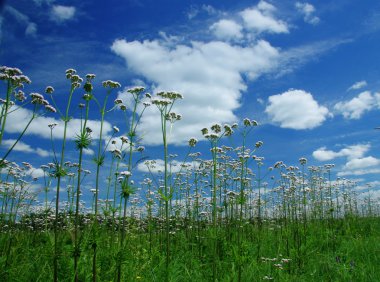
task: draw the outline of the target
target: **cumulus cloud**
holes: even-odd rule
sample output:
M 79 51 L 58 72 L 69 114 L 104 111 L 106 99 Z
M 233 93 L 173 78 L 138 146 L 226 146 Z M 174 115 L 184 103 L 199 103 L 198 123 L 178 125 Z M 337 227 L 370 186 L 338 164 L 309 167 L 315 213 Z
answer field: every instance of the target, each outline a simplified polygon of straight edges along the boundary
M 33 148 L 28 144 L 25 143 L 21 141 L 19 141 L 13 149 L 13 151 L 17 151 L 25 153 L 34 153 L 40 156 L 41 157 L 47 157 L 51 155 L 52 154 L 48 151 L 37 147 L 38 148 Z M 3 145 L 9 148 L 16 142 L 16 139 L 8 139 L 3 141 Z
M 211 25 L 210 29 L 215 35 L 218 39 L 223 39 L 227 40 L 236 39 L 240 39 L 243 37 L 242 30 L 242 26 L 235 22 L 236 21 L 223 19 Z
M 345 157 L 347 160 L 340 170 L 337 175 L 339 176 L 356 175 L 356 176 L 360 175 L 371 174 L 380 172 L 380 168 L 378 167 L 380 164 L 380 160 L 372 156 L 363 156 L 368 152 L 370 148 L 370 144 L 360 144 L 356 145 L 348 146 L 336 152 L 331 150 L 327 150 L 325 146 L 318 149 L 313 152 L 313 157 L 320 161 L 327 161 L 332 160 L 339 157 Z
M 290 90 L 281 94 L 275 95 L 269 97 L 269 105 L 266 107 L 265 111 L 269 116 L 273 123 L 277 123 L 283 128 L 289 128 L 298 130 L 305 129 L 311 129 L 320 126 L 326 119 L 329 115 L 329 112 L 327 108 L 318 104 L 310 93 L 306 92 L 303 90 Z
M 362 88 L 366 86 L 367 86 L 367 82 L 363 80 L 364 81 L 359 81 L 355 83 L 346 90 L 348 91 L 353 90 L 357 90 Z
M 59 124 L 53 129 L 53 138 L 58 139 L 63 138 L 64 127 L 64 123 L 60 120 L 50 117 L 40 116 L 35 118 L 29 127 L 25 134 L 30 135 L 38 136 L 42 138 L 50 139 L 50 129 L 47 125 L 55 123 Z M 21 133 L 31 118 L 33 112 L 27 109 L 21 108 L 16 111 L 9 114 L 9 123 L 7 124 L 6 131 L 9 133 Z M 67 139 L 74 139 L 80 131 L 81 123 L 80 119 L 72 118 L 68 124 L 67 133 Z M 88 120 L 87 126 L 93 130 L 91 137 L 95 139 L 99 138 L 100 130 L 100 121 L 94 120 Z M 112 135 L 112 128 L 111 124 L 105 121 L 103 125 L 103 136 Z
M 372 110 L 376 103 L 376 99 L 371 94 L 369 91 L 366 91 L 361 93 L 356 97 L 355 97 L 349 101 L 343 102 L 339 102 L 333 107 L 336 111 L 344 116 L 344 118 L 349 119 L 358 119 L 367 111 L 368 111 Z
M 314 151 L 312 155 L 316 159 L 320 161 L 327 161 L 332 160 L 339 157 L 346 157 L 350 160 L 361 158 L 368 152 L 370 148 L 370 144 L 357 144 L 359 145 L 354 145 L 348 146 L 344 148 L 337 152 L 331 150 L 327 150 L 326 147 L 322 147 Z
M 295 6 L 298 11 L 304 16 L 304 20 L 305 22 L 313 25 L 317 25 L 320 21 L 320 19 L 316 16 L 314 15 L 316 10 L 314 6 L 312 4 L 308 3 L 306 3 L 296 2 Z
M 273 33 L 287 33 L 289 32 L 287 24 L 283 21 L 276 18 L 274 14 L 276 8 L 272 5 L 264 1 L 260 1 L 258 5 L 254 7 L 243 10 L 240 14 L 244 22 L 244 25 L 247 29 L 259 34 L 264 32 Z
M 371 156 L 367 156 L 369 157 L 360 158 L 356 158 L 349 161 L 345 164 L 344 169 L 352 170 L 355 169 L 361 169 L 370 167 L 375 166 L 380 164 L 380 160 L 375 158 Z
M 246 74 L 250 79 L 254 79 L 262 74 L 271 71 L 275 66 L 280 53 L 266 41 L 260 40 L 254 45 L 242 47 L 219 41 L 203 42 L 193 42 L 189 45 L 178 45 L 171 47 L 167 46 L 158 40 L 146 40 L 142 42 L 137 41 L 115 40 L 111 48 L 114 52 L 125 59 L 129 69 L 142 76 L 153 84 L 156 90 L 178 91 L 186 97 L 174 106 L 173 111 L 182 114 L 183 119 L 174 125 L 170 135 L 172 143 L 180 144 L 188 141 L 191 137 L 201 138 L 200 129 L 216 122 L 223 123 L 236 122 L 237 119 L 233 111 L 239 107 L 242 93 L 247 87 L 243 80 L 242 74 Z M 162 141 L 158 111 L 152 106 L 146 112 L 138 129 L 140 134 L 144 136 L 144 142 L 149 145 L 160 144 Z
M 51 11 L 50 18 L 54 21 L 58 22 L 59 23 L 65 22 L 65 21 L 73 19 L 73 16 L 74 18 L 76 12 L 76 8 L 72 6 L 54 5 L 53 5 L 51 9 Z

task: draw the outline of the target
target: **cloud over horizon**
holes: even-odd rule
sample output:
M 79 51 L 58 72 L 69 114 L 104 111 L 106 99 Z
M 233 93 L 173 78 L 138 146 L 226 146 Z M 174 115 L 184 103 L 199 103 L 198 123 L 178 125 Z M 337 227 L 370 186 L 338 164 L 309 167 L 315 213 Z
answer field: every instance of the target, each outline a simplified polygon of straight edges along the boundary
M 247 85 L 243 78 L 244 73 L 252 80 L 270 71 L 275 67 L 279 52 L 265 40 L 260 40 L 254 45 L 243 47 L 219 41 L 201 42 L 193 42 L 189 45 L 177 45 L 173 47 L 168 47 L 159 40 L 129 41 L 123 39 L 114 41 L 111 49 L 118 55 L 125 59 L 128 68 L 149 81 L 155 90 L 178 91 L 186 97 L 177 103 L 173 110 L 183 115 L 183 120 L 174 125 L 171 142 L 177 144 L 182 144 L 192 137 L 201 138 L 200 129 L 213 123 L 230 123 L 238 121 L 234 111 L 240 107 L 240 99 L 243 92 L 247 90 Z M 145 137 L 146 142 L 150 145 L 157 145 L 161 143 L 161 135 L 157 112 L 150 108 L 142 119 L 139 130 Z

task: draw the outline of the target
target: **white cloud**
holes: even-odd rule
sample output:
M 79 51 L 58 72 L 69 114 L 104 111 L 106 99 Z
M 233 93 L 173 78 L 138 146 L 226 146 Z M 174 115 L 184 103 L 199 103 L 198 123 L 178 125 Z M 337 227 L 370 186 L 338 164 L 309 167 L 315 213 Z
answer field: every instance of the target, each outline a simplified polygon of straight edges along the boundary
M 210 29 L 214 32 L 215 36 L 219 39 L 231 40 L 232 39 L 240 39 L 243 37 L 242 30 L 242 26 L 235 22 L 236 21 L 223 19 L 211 25 Z
M 335 152 L 331 150 L 326 150 L 326 147 L 322 147 L 313 152 L 313 154 L 312 154 L 314 158 L 320 161 L 327 161 L 332 160 L 339 157 L 346 157 L 350 160 L 362 158 L 366 152 L 370 149 L 370 144 L 357 144 L 359 145 L 354 145 L 348 146 L 344 148 L 337 152 Z
M 328 150 L 324 147 L 320 148 L 313 152 L 313 157 L 320 161 L 328 161 L 340 157 L 346 157 L 347 160 L 345 165 L 343 165 L 341 169 L 336 175 L 340 177 L 350 175 L 356 175 L 354 176 L 369 174 L 379 173 L 380 171 L 379 164 L 380 166 L 380 159 L 375 158 L 371 156 L 363 156 L 370 150 L 370 144 L 360 144 L 356 145 L 348 146 L 336 152 Z
M 218 13 L 219 13 L 218 10 L 213 7 L 214 6 L 203 4 L 202 6 L 202 10 L 206 12 L 209 15 L 214 15 Z
M 363 80 L 364 81 L 359 81 L 355 83 L 346 90 L 348 91 L 353 90 L 357 90 L 362 88 L 366 86 L 367 86 L 367 82 Z
M 72 19 L 75 15 L 76 11 L 76 8 L 72 6 L 54 5 L 53 4 L 51 11 L 50 18 L 54 21 L 58 22 L 59 23 Z
M 39 116 L 33 120 L 31 124 L 25 134 L 38 136 L 42 138 L 50 139 L 50 129 L 47 125 L 55 123 L 59 124 L 53 129 L 53 138 L 58 139 L 62 139 L 64 130 L 64 121 L 56 119 L 52 117 Z M 27 109 L 21 108 L 16 111 L 9 114 L 9 122 L 6 127 L 5 131 L 11 133 L 21 133 L 31 118 L 33 112 Z M 67 139 L 74 139 L 80 131 L 81 124 L 81 120 L 76 118 L 72 118 L 68 124 L 67 133 Z M 93 130 L 92 135 L 91 133 L 92 138 L 97 139 L 100 133 L 100 121 L 94 120 L 88 120 L 87 126 Z M 111 124 L 105 121 L 103 125 L 103 135 L 108 136 L 112 134 L 112 128 Z
M 56 0 L 33 0 L 33 1 L 36 5 L 40 6 L 44 3 L 48 4 L 48 5 L 54 2 Z
M 187 15 L 190 20 L 194 18 L 199 14 L 202 12 L 204 12 L 208 14 L 209 15 L 214 15 L 220 13 L 219 11 L 212 6 L 203 4 L 201 7 L 193 6 L 191 6 L 187 14 Z
M 25 143 L 21 141 L 19 141 L 13 149 L 13 151 L 17 151 L 25 153 L 35 153 L 41 157 L 47 157 L 51 155 L 52 154 L 48 151 L 40 148 L 33 148 L 28 144 Z M 16 139 L 8 139 L 3 141 L 3 145 L 8 147 L 9 149 L 16 141 Z
M 89 148 L 85 148 L 83 151 L 84 154 L 87 155 L 91 156 L 95 155 L 95 154 L 94 150 Z
M 279 65 L 282 67 L 278 69 L 277 76 L 280 76 L 289 73 L 298 68 L 304 65 L 311 60 L 314 60 L 320 56 L 339 46 L 343 44 L 349 43 L 353 41 L 352 39 L 332 39 L 328 40 L 313 42 L 308 44 L 295 47 L 285 50 L 281 54 Z
M 172 143 L 180 144 L 186 142 L 192 137 L 201 138 L 200 129 L 216 122 L 223 123 L 237 122 L 233 111 L 239 108 L 242 92 L 246 90 L 247 86 L 243 81 L 242 74 L 247 74 L 251 80 L 271 70 L 275 67 L 280 53 L 266 41 L 260 40 L 254 45 L 242 47 L 222 42 L 211 41 L 207 43 L 201 42 L 192 42 L 191 46 L 183 45 L 177 45 L 170 48 L 158 40 L 140 42 L 136 41 L 116 40 L 111 47 L 114 52 L 125 59 L 129 68 L 137 74 L 142 76 L 155 85 L 157 90 L 178 91 L 186 97 L 177 103 L 173 110 L 183 115 L 183 119 L 175 124 L 171 134 Z M 153 106 L 145 113 L 138 131 L 144 138 L 144 142 L 149 145 L 162 143 L 158 112 Z
M 264 32 L 273 33 L 289 33 L 288 27 L 286 23 L 280 20 L 276 19 L 273 13 L 276 11 L 276 8 L 272 5 L 264 1 L 260 1 L 256 7 L 248 8 L 239 13 L 242 17 L 246 28 L 255 32 L 259 34 Z
M 25 35 L 33 37 L 35 37 L 37 33 L 37 25 L 34 23 L 29 23 L 25 31 Z
M 304 21 L 308 23 L 313 25 L 317 25 L 320 21 L 320 19 L 316 16 L 314 14 L 316 10 L 314 6 L 312 4 L 308 3 L 295 2 L 297 3 L 295 5 L 297 9 L 304 17 Z
M 369 167 L 376 166 L 380 164 L 380 160 L 375 158 L 371 156 L 367 156 L 369 157 L 351 159 L 345 164 L 344 169 L 350 170 L 367 168 Z
M 368 198 L 369 196 L 372 200 L 376 199 L 378 202 L 380 199 L 380 189 L 370 189 L 370 191 L 366 191 L 358 195 L 359 199 L 363 200 Z M 365 202 L 366 204 L 368 203 L 366 202 Z
M 34 37 L 36 35 L 37 31 L 37 25 L 31 21 L 30 20 L 28 16 L 22 13 L 16 9 L 8 5 L 5 6 L 5 11 L 7 12 L 15 18 L 18 23 L 25 26 L 25 35 L 28 36 Z
M 380 186 L 380 181 L 370 181 L 372 182 L 368 182 L 362 185 L 359 185 L 355 187 L 355 190 L 358 191 L 365 191 L 372 190 L 374 188 L 379 188 Z M 363 182 L 362 180 L 361 182 Z
M 142 162 L 137 165 L 137 170 L 141 172 L 148 173 L 152 173 L 156 174 L 157 173 L 164 172 L 164 169 L 165 165 L 164 160 L 160 159 L 156 159 L 154 160 L 150 160 L 146 162 Z M 168 169 L 169 169 L 171 173 L 176 173 L 182 171 L 186 171 L 188 168 L 199 167 L 199 163 L 195 162 L 182 162 L 175 160 L 173 160 L 168 163 Z
M 337 173 L 337 176 L 341 177 L 344 176 L 353 175 L 357 176 L 369 174 L 379 174 L 380 172 L 380 168 L 375 168 L 371 169 L 365 169 L 351 170 L 341 171 Z
M 318 105 L 311 94 L 302 90 L 290 90 L 281 94 L 275 95 L 269 97 L 269 105 L 267 106 L 265 111 L 274 123 L 279 123 L 280 127 L 300 130 L 301 129 L 311 129 L 321 125 L 329 115 L 329 111 L 326 107 Z
M 27 175 L 28 173 L 31 177 L 36 178 L 40 178 L 44 177 L 45 173 L 41 168 L 30 168 L 32 169 L 28 170 Z
M 369 91 L 366 91 L 361 93 L 356 97 L 355 97 L 349 101 L 345 102 L 340 102 L 335 105 L 334 108 L 337 112 L 341 114 L 347 119 L 358 119 L 367 111 L 368 111 L 372 110 L 375 105 L 376 102 L 374 97 L 373 97 Z

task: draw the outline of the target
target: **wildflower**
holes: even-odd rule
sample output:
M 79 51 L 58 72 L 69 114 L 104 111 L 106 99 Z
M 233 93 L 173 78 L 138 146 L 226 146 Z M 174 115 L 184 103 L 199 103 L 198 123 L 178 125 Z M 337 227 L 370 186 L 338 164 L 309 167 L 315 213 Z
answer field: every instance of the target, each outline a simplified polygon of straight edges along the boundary
M 124 136 L 121 136 L 120 138 L 123 144 L 124 143 L 128 143 L 129 141 L 128 137 Z
M 31 93 L 30 96 L 32 99 L 36 99 L 43 100 L 44 99 L 43 95 L 42 95 L 38 93 Z
M 172 103 L 169 99 L 163 98 L 164 99 L 157 98 L 153 98 L 152 100 L 152 104 L 157 105 L 155 106 L 161 107 L 163 106 L 164 107 Z
M 91 92 L 93 89 L 93 85 L 92 87 L 91 81 L 90 83 L 88 79 L 87 81 L 84 85 L 83 87 L 86 92 Z
M 192 147 L 193 147 L 197 144 L 198 140 L 195 138 L 190 138 L 189 142 L 189 146 Z
M 124 102 L 120 99 L 116 99 L 114 100 L 114 104 L 118 105 L 116 104 L 121 104 Z
M 94 74 L 87 74 L 86 77 L 86 79 L 90 81 L 91 80 L 92 80 L 97 76 Z
M 19 90 L 15 95 L 16 100 L 17 100 L 21 102 L 25 101 L 26 99 L 25 93 L 23 91 Z
M 201 128 L 202 135 L 207 135 L 208 133 L 208 129 L 207 128 L 203 128 L 202 130 Z
M 93 132 L 93 131 L 90 127 L 86 127 L 86 129 L 85 129 L 88 134 L 89 132 L 89 134 Z
M 102 82 L 102 86 L 105 88 L 109 88 L 113 89 L 116 88 L 120 88 L 121 86 L 121 84 L 117 82 L 111 80 L 107 80 Z
M 175 112 L 171 112 L 166 115 L 166 120 L 170 121 L 171 123 L 175 123 L 174 122 L 182 119 L 182 116 L 179 114 L 173 113 Z
M 114 133 L 118 133 L 120 131 L 118 127 L 114 126 L 113 125 L 113 129 Z
M 127 89 L 127 93 L 128 92 L 132 94 L 137 94 L 137 95 L 144 91 L 145 89 L 145 88 L 141 86 L 137 86 L 132 88 Z
M 80 106 L 78 107 L 82 109 L 85 108 L 85 104 L 81 103 L 80 102 L 78 106 Z
M 44 98 L 41 94 L 37 93 L 31 93 L 30 96 L 32 100 L 31 102 L 32 104 L 47 105 L 50 103 L 46 100 Z
M 279 161 L 275 163 L 273 167 L 276 168 L 278 168 L 282 166 L 283 164 L 283 162 L 281 161 Z
M 1 67 L 0 68 L 0 80 L 10 80 L 15 88 L 22 87 L 24 83 L 29 84 L 31 83 L 31 81 L 27 76 L 23 75 L 21 70 L 17 68 L 14 68 L 3 66 Z
M 232 127 L 226 124 L 224 126 L 225 135 L 227 136 L 231 136 L 233 132 Z
M 217 124 L 215 124 L 211 126 L 211 130 L 212 130 L 216 133 L 220 133 L 221 131 L 221 125 Z
M 244 126 L 249 127 L 247 126 L 251 126 L 251 122 L 250 119 L 246 118 L 244 118 L 243 122 Z
M 49 105 L 45 105 L 45 110 L 47 110 L 49 112 L 56 113 L 57 111 L 53 106 Z
M 74 82 L 82 83 L 83 81 L 83 80 L 79 75 L 75 74 L 74 73 L 71 77 L 71 81 Z
M 126 111 L 127 107 L 123 104 L 122 105 L 121 103 L 120 108 L 122 111 Z
M 51 86 L 47 86 L 45 90 L 45 93 L 48 94 L 52 94 L 54 92 L 54 88 Z
M 261 141 L 257 141 L 259 142 L 256 142 L 255 146 L 256 148 L 260 148 L 263 144 L 263 142 Z
M 142 152 L 146 149 L 145 148 L 144 146 L 139 146 L 136 150 L 136 151 L 141 152 Z
M 122 171 L 121 173 L 120 171 L 120 175 L 127 177 L 128 177 L 132 175 L 130 171 Z
M 146 98 L 151 99 L 152 97 L 150 93 L 146 93 L 145 96 Z
M 76 72 L 76 70 L 71 68 L 66 70 L 66 75 L 70 74 L 71 75 L 75 74 Z
M 171 91 L 173 92 L 161 92 L 157 93 L 157 96 L 159 96 L 165 99 L 168 99 L 173 101 L 179 99 L 183 99 L 183 98 L 182 94 L 178 93 L 179 92 L 175 92 Z
M 307 159 L 303 157 L 299 159 L 299 161 L 301 165 L 305 165 L 307 163 Z
M 92 99 L 92 95 L 85 93 L 87 94 L 84 94 L 82 98 L 87 101 L 90 101 Z

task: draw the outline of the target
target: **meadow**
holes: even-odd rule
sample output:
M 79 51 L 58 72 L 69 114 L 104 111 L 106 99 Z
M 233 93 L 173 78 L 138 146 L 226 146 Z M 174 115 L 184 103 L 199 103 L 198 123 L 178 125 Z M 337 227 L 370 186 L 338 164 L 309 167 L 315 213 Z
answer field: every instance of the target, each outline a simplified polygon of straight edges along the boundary
M 68 100 L 57 103 L 53 86 L 47 86 L 44 94 L 34 92 L 28 95 L 23 92 L 24 87 L 32 81 L 18 69 L 2 66 L 0 75 L 4 88 L 1 101 L 0 132 L 0 145 L 2 150 L 0 188 L 0 281 L 275 281 L 380 281 L 380 202 L 368 193 L 363 197 L 359 194 L 354 181 L 334 177 L 334 165 L 309 166 L 306 158 L 300 156 L 298 164 L 289 165 L 279 161 L 267 168 L 264 164 L 265 158 L 258 155 L 264 142 L 258 140 L 252 143 L 250 135 L 259 125 L 257 121 L 246 118 L 235 124 L 215 124 L 199 129 L 210 148 L 204 152 L 196 152 L 198 140 L 191 137 L 181 156 L 170 154 L 169 130 L 181 122 L 182 116 L 172 110 L 184 98 L 180 93 L 169 91 L 150 94 L 142 87 L 129 88 L 130 101 L 109 98 L 122 87 L 118 82 L 109 80 L 98 83 L 94 74 L 89 74 L 82 78 L 72 69 L 67 70 L 68 94 L 57 98 Z M 50 123 L 51 143 L 52 161 L 40 166 L 41 176 L 37 180 L 31 172 L 34 168 L 33 159 L 18 163 L 11 161 L 31 124 L 41 116 L 57 116 L 60 120 L 60 138 L 56 137 L 58 124 Z M 161 122 L 162 144 L 162 162 L 145 158 L 144 140 L 138 133 L 138 127 L 147 107 L 155 107 Z M 28 109 L 30 118 L 16 139 L 10 139 L 7 130 L 14 114 L 21 109 Z M 110 111 L 120 114 L 128 129 L 124 136 L 116 125 L 111 135 L 103 135 L 103 127 Z M 74 118 L 80 119 L 79 129 L 73 141 L 67 135 Z M 72 105 L 74 95 L 83 95 L 80 105 Z M 138 172 L 136 164 L 145 164 L 147 173 Z M 90 119 L 99 120 L 99 128 L 91 128 Z M 69 158 L 68 149 L 74 147 L 76 159 Z M 96 185 L 89 191 L 83 188 L 91 180 Z M 90 116 L 90 107 L 98 108 L 98 116 Z M 85 153 L 91 148 L 95 151 L 92 157 Z M 92 162 L 91 172 L 86 166 L 88 160 Z

